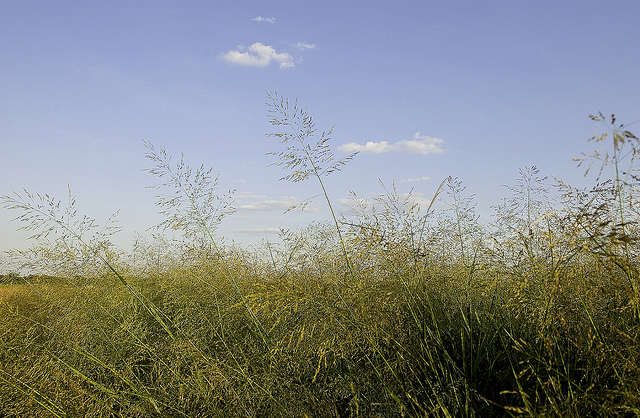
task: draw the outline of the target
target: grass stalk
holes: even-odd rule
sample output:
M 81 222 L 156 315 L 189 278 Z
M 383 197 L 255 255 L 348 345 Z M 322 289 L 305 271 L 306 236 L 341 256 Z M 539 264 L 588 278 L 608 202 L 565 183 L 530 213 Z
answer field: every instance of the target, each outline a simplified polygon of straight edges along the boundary
M 275 164 L 283 166 L 288 170 L 293 170 L 293 173 L 282 178 L 291 181 L 302 181 L 312 175 L 317 179 L 330 212 L 338 235 L 342 252 L 351 278 L 354 283 L 356 279 L 338 221 L 322 177 L 338 170 L 356 155 L 356 152 L 336 162 L 327 144 L 333 128 L 327 132 L 323 132 L 317 144 L 312 148 L 305 141 L 316 132 L 315 126 L 307 111 L 299 108 L 296 100 L 292 110 L 289 109 L 289 102 L 277 94 L 267 91 L 270 121 L 271 125 L 288 127 L 292 133 L 276 133 L 267 135 L 281 138 L 281 143 L 288 143 L 292 141 L 298 144 L 288 146 L 285 151 L 271 154 L 278 155 L 282 161 Z

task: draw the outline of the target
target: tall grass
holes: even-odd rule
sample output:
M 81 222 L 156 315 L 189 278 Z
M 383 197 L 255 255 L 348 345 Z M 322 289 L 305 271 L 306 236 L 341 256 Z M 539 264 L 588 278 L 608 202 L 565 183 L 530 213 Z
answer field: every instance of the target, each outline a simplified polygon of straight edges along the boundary
M 279 157 L 279 162 L 274 164 L 292 172 L 280 179 L 295 182 L 303 181 L 311 177 L 316 177 L 332 217 L 351 279 L 355 281 L 355 276 L 350 262 L 349 257 L 339 224 L 329 195 L 322 178 L 338 170 L 355 156 L 357 152 L 337 161 L 336 160 L 328 145 L 333 128 L 328 131 L 322 132 L 319 139 L 313 147 L 307 141 L 315 134 L 316 128 L 312 118 L 305 109 L 299 107 L 297 101 L 291 107 L 289 101 L 276 93 L 267 92 L 270 123 L 275 126 L 281 126 L 286 130 L 267 134 L 273 137 L 279 138 L 281 143 L 286 144 L 285 150 L 270 153 Z M 306 200 L 299 205 L 303 208 L 314 198 Z
M 473 198 L 459 178 L 445 177 L 426 209 L 383 183 L 381 194 L 369 202 L 353 194 L 353 213 L 338 215 L 322 179 L 352 158 L 336 160 L 329 147 L 330 130 L 310 145 L 315 128 L 306 110 L 274 93 L 268 93 L 269 118 L 285 148 L 275 153 L 291 182 L 315 178 L 333 220 L 282 233 L 282 243 L 247 249 L 225 246 L 216 234 L 217 226 L 233 213 L 233 191 L 219 192 L 219 178 L 203 166 L 193 171 L 182 158 L 174 164 L 166 150 L 147 143 L 150 173 L 158 179 L 158 206 L 165 219 L 150 238 L 139 237 L 130 255 L 111 246 L 112 221 L 101 228 L 94 219 L 77 215 L 72 194 L 66 206 L 49 196 L 27 193 L 0 197 L 3 207 L 20 211 L 25 228 L 34 230 L 36 243 L 30 250 L 10 252 L 6 261 L 32 274 L 3 274 L 0 293 L 0 416 L 124 416 L 303 416 L 314 417 L 427 416 L 621 416 L 640 416 L 640 315 L 638 283 L 637 137 L 612 117 L 610 123 L 600 114 L 592 119 L 606 124 L 607 132 L 593 139 L 600 145 L 611 139 L 610 148 L 583 156 L 584 164 L 601 164 L 594 188 L 579 191 L 557 179 L 554 184 L 535 167 L 523 168 L 504 201 L 496 205 L 494 222 L 480 225 Z M 167 239 L 166 229 L 178 234 L 178 240 Z

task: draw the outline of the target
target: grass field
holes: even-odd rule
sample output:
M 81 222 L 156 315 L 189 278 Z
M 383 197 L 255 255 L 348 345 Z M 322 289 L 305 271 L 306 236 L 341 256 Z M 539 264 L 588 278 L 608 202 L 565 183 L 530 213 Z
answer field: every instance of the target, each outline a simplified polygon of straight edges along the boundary
M 23 293 L 28 289 L 28 285 L 0 285 L 0 298 L 4 299 L 15 296 L 19 294 Z
M 437 214 L 432 207 L 420 208 L 390 187 L 371 203 L 354 198 L 355 214 L 283 234 L 283 245 L 266 244 L 251 251 L 222 245 L 215 236 L 215 228 L 230 213 L 228 196 L 219 196 L 208 172 L 170 164 L 167 154 L 150 146 L 149 157 L 157 166 L 149 172 L 160 176 L 171 193 L 159 200 L 166 227 L 184 232 L 184 241 L 174 242 L 157 235 L 152 242 L 139 241 L 132 254 L 123 254 L 108 243 L 109 230 L 39 194 L 1 198 L 5 207 L 21 210 L 28 225 L 37 231 L 58 232 L 57 237 L 19 254 L 22 266 L 46 275 L 22 277 L 13 273 L 10 285 L 0 285 L 0 417 L 167 417 L 287 416 L 298 417 L 467 417 L 478 416 L 631 417 L 640 415 L 640 299 L 636 157 L 638 137 L 600 115 L 593 118 L 610 128 L 596 143 L 612 142 L 605 160 L 600 152 L 592 161 L 621 168 L 614 179 L 602 179 L 590 190 L 577 190 L 559 182 L 552 188 L 535 167 L 523 169 L 510 191 L 511 197 L 496 207 L 496 224 L 479 225 L 472 197 L 458 179 L 446 178 L 434 198 L 448 203 L 450 209 Z M 271 122 L 287 132 L 276 136 L 288 146 L 278 155 L 291 181 L 316 180 L 329 208 L 331 201 L 321 179 L 349 160 L 335 161 L 323 137 L 313 146 L 305 146 L 315 129 L 306 112 L 292 110 L 276 95 L 271 111 L 284 116 Z

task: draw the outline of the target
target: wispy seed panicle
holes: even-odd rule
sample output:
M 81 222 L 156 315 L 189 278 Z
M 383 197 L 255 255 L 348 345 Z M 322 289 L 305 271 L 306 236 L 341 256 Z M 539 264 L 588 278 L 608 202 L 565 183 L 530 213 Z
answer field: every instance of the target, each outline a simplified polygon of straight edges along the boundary
M 24 195 L 14 192 L 12 196 L 5 195 L 0 197 L 0 203 L 5 209 L 22 211 L 22 214 L 13 219 L 24 223 L 19 229 L 27 231 L 39 231 L 28 238 L 37 240 L 46 238 L 52 233 L 60 233 L 59 239 L 81 239 L 89 232 L 94 231 L 92 241 L 104 241 L 110 236 L 118 232 L 121 228 L 116 225 L 118 210 L 113 214 L 103 228 L 98 230 L 99 226 L 95 219 L 85 215 L 79 218 L 76 207 L 76 199 L 68 186 L 68 201 L 66 206 L 62 207 L 62 202 L 46 194 L 32 193 L 23 189 Z
M 338 170 L 354 157 L 357 152 L 337 161 L 328 144 L 334 128 L 322 132 L 318 141 L 313 146 L 307 142 L 317 131 L 312 118 L 308 113 L 306 108 L 300 108 L 296 100 L 291 107 L 289 101 L 283 98 L 276 93 L 267 92 L 267 97 L 271 101 L 267 102 L 269 122 L 274 126 L 287 126 L 292 132 L 284 131 L 265 134 L 268 136 L 277 138 L 286 146 L 282 150 L 267 153 L 278 157 L 279 161 L 272 164 L 292 173 L 283 176 L 281 180 L 296 182 L 305 180 L 311 176 L 326 176 Z
M 278 94 L 267 91 L 267 98 L 268 114 L 271 124 L 275 126 L 283 126 L 286 131 L 266 134 L 269 136 L 279 138 L 281 143 L 287 144 L 284 150 L 267 153 L 279 157 L 279 161 L 273 165 L 280 166 L 290 173 L 280 179 L 295 182 L 306 180 L 309 176 L 317 178 L 330 211 L 339 237 L 344 256 L 351 277 L 355 282 L 355 277 L 336 215 L 322 178 L 339 169 L 354 157 L 357 153 L 352 154 L 340 160 L 336 161 L 334 156 L 330 149 L 328 142 L 333 131 L 333 126 L 329 131 L 323 132 L 314 147 L 307 143 L 309 139 L 316 131 L 315 124 L 306 109 L 301 109 L 295 100 L 292 110 L 288 101 Z M 304 201 L 299 207 L 304 208 L 313 198 Z
M 156 204 L 160 209 L 160 213 L 167 218 L 156 227 L 160 229 L 178 230 L 183 231 L 188 237 L 207 236 L 217 229 L 223 218 L 234 211 L 232 196 L 236 190 L 229 190 L 221 195 L 218 191 L 219 175 L 214 176 L 212 168 L 207 169 L 202 165 L 194 171 L 189 165 L 185 164 L 183 152 L 178 163 L 172 165 L 171 158 L 164 146 L 157 149 L 150 143 L 145 141 L 145 145 L 150 151 L 144 156 L 155 163 L 155 167 L 144 170 L 163 179 L 162 183 L 148 187 L 158 190 L 162 189 L 167 190 L 167 194 L 158 194 Z

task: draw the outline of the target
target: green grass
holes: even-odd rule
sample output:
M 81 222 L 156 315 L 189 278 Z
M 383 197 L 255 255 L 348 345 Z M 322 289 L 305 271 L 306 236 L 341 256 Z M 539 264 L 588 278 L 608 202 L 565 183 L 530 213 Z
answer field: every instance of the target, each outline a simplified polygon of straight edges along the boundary
M 60 210 L 57 202 L 47 196 L 2 197 L 3 205 L 23 211 L 27 226 L 58 235 L 54 241 L 41 240 L 32 251 L 13 254 L 40 276 L 4 275 L 0 295 L 0 417 L 299 416 L 318 417 L 465 417 L 478 416 L 630 417 L 640 415 L 640 327 L 638 292 L 638 215 L 634 205 L 637 188 L 633 170 L 618 170 L 616 180 L 581 192 L 561 183 L 555 187 L 560 196 L 554 203 L 550 187 L 534 167 L 522 170 L 509 200 L 496 207 L 496 224 L 479 225 L 472 197 L 457 178 L 444 180 L 436 196 L 451 208 L 436 214 L 433 203 L 424 211 L 389 188 L 372 202 L 354 201 L 359 210 L 351 217 L 286 233 L 282 245 L 267 244 L 252 251 L 220 245 L 214 230 L 229 213 L 229 195 L 216 200 L 216 184 L 203 168 L 192 173 L 182 160 L 174 167 L 165 151 L 150 147 L 154 170 L 182 200 L 160 196 L 159 205 L 168 219 L 163 226 L 184 231 L 185 240 L 175 244 L 156 234 L 153 242 L 139 241 L 132 255 L 122 254 L 108 244 L 109 233 L 87 218 L 76 219 L 74 210 Z M 306 134 L 290 139 L 302 141 L 283 155 L 295 156 L 298 169 L 316 152 L 327 157 L 325 135 L 313 149 L 305 145 Z M 329 195 L 322 182 L 323 166 L 313 163 L 301 175 L 316 178 L 329 205 Z M 636 150 L 635 137 L 618 125 L 609 133 L 615 138 Z M 617 149 L 616 156 L 636 156 Z
M 194 275 L 216 272 L 214 266 L 182 268 L 136 283 L 165 315 L 176 331 L 174 341 L 135 298 L 111 282 L 82 288 L 43 285 L 2 301 L 1 402 L 3 413 L 9 416 L 49 416 L 50 409 L 62 416 L 139 416 L 156 415 L 219 416 L 232 415 L 269 416 L 402 416 L 486 416 L 522 413 L 529 416 L 632 416 L 639 400 L 638 325 L 629 306 L 606 286 L 595 291 L 584 270 L 563 276 L 564 285 L 549 295 L 533 284 L 514 286 L 483 275 L 487 280 L 462 298 L 464 272 L 448 267 L 442 271 L 412 267 L 393 280 L 371 277 L 339 295 L 332 291 L 335 282 L 342 283 L 343 275 L 318 277 L 299 270 L 282 277 L 256 273 L 252 266 L 238 265 L 232 270 L 254 313 L 267 329 L 267 342 L 254 332 L 253 321 L 223 277 L 213 289 L 203 289 Z M 551 312 L 543 311 L 548 296 L 553 298 Z

